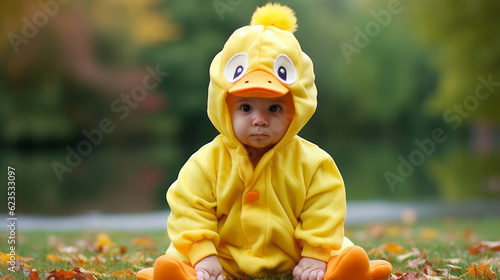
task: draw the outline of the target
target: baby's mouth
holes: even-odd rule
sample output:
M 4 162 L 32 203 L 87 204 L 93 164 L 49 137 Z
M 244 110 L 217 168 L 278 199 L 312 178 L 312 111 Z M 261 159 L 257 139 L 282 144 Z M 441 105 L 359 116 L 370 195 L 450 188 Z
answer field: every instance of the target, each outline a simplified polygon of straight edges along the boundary
M 255 133 L 250 135 L 253 137 L 258 138 L 265 138 L 270 136 L 264 133 Z

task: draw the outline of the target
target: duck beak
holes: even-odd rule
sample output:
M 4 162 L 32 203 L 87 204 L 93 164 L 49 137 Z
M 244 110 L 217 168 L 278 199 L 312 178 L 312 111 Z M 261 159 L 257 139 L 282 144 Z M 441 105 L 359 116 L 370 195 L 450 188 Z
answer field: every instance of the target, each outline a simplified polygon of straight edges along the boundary
M 281 97 L 289 92 L 289 89 L 282 84 L 275 76 L 265 71 L 261 70 L 255 70 L 248 73 L 234 84 L 229 90 L 228 93 L 241 97 L 251 97 L 274 98 Z

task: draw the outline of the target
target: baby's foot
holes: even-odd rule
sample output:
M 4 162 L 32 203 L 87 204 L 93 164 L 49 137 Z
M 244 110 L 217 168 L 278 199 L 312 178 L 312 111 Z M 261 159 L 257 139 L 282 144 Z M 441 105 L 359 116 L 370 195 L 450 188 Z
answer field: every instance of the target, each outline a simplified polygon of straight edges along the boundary
M 323 280 L 325 273 L 326 267 L 326 263 L 322 261 L 316 259 L 304 257 L 299 262 L 294 268 L 293 273 L 294 279 L 299 280 L 305 280 L 303 279 L 312 280 Z
M 222 267 L 220 263 L 215 255 L 211 255 L 211 256 L 206 257 L 199 261 L 195 266 L 195 270 L 197 278 L 197 280 L 209 280 L 213 279 L 218 280 L 224 280 Z

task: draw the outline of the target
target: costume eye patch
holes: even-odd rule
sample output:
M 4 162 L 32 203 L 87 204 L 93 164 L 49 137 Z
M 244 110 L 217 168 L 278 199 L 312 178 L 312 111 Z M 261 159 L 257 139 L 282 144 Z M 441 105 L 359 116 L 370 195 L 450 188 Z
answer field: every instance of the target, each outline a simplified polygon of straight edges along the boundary
M 280 54 L 275 60 L 274 65 L 274 73 L 277 78 L 282 82 L 289 85 L 295 82 L 297 78 L 297 72 L 291 60 L 288 56 L 284 54 Z
M 225 67 L 224 72 L 225 77 L 228 82 L 233 83 L 243 77 L 247 70 L 248 64 L 248 58 L 247 54 L 243 53 L 238 53 L 233 56 L 227 63 Z

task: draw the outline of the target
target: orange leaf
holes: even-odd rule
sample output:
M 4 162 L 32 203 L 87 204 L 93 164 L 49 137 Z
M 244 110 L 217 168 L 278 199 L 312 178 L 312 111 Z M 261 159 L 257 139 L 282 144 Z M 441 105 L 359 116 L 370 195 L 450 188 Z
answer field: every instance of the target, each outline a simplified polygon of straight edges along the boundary
M 481 241 L 470 248 L 469 251 L 471 255 L 482 253 L 488 250 L 499 251 L 500 251 L 500 241 Z
M 96 246 L 100 252 L 106 251 L 107 249 L 115 246 L 115 243 L 112 242 L 107 234 L 99 234 L 97 237 L 97 241 Z
M 9 280 L 13 279 L 13 276 L 11 275 L 7 275 L 1 278 L 0 279 L 1 280 Z
M 155 240 L 148 238 L 137 238 L 131 241 L 132 245 L 154 245 L 156 243 Z
M 58 256 L 51 254 L 49 254 L 46 256 L 48 261 L 51 262 L 55 262 L 59 263 L 61 260 L 62 259 Z
M 0 251 L 0 260 L 2 263 L 2 264 L 10 261 L 10 255 L 4 253 Z M 22 260 L 22 256 L 21 258 L 17 253 L 18 252 L 14 252 L 14 257 L 17 259 Z
M 135 276 L 135 274 L 128 268 L 125 270 L 120 270 L 116 271 L 112 274 L 114 278 L 125 277 Z
M 496 279 L 496 277 L 495 273 L 491 270 L 490 266 L 484 265 L 484 264 L 476 266 L 475 263 L 465 270 L 469 271 L 469 273 L 476 277 L 480 276 L 486 279 Z
M 48 272 L 45 276 L 46 279 L 47 277 L 47 280 L 69 280 L 73 279 L 76 275 L 77 273 L 71 270 L 69 271 L 67 271 L 63 269 L 60 269 L 58 272 L 55 268 L 53 271 Z
M 40 280 L 40 278 L 38 272 L 36 270 L 32 270 L 29 275 L 29 280 Z
M 404 249 L 399 244 L 395 243 L 387 243 L 383 245 L 382 244 L 383 249 L 389 252 L 398 253 L 405 253 L 408 251 Z
M 75 280 L 97 280 L 93 273 L 85 270 L 85 269 L 78 267 L 76 267 L 72 270 L 76 273 Z
M 82 257 L 78 258 L 73 256 L 71 256 L 72 261 L 78 265 L 79 266 L 84 266 L 86 260 L 83 256 L 83 259 Z

